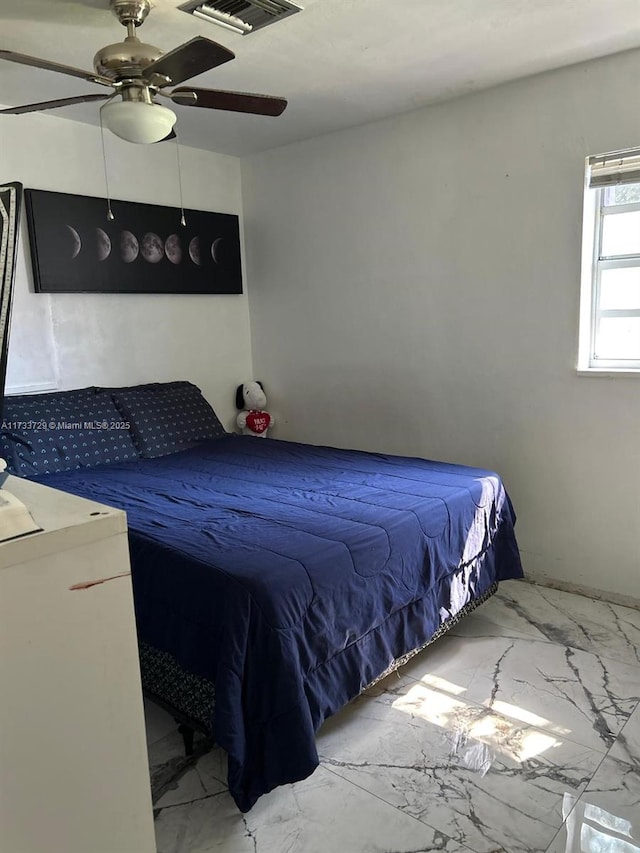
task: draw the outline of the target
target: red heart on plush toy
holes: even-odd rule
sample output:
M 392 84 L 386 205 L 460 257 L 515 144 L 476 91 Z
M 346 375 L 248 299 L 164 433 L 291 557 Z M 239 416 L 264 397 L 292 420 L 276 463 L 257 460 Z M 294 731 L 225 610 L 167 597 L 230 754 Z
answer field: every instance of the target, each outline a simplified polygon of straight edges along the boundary
M 252 431 L 258 434 L 262 434 L 268 428 L 271 421 L 271 417 L 267 412 L 261 411 L 252 411 L 247 414 L 246 421 L 246 426 Z

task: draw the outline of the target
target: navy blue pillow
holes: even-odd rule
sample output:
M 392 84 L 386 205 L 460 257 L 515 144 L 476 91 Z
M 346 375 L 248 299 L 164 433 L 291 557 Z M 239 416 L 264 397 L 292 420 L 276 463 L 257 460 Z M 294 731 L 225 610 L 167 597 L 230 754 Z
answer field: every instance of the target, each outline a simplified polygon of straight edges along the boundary
M 160 388 L 167 386 L 177 385 L 181 386 L 187 384 L 186 381 L 174 381 L 176 382 L 163 383 L 157 382 L 140 384 L 133 386 L 121 386 L 117 387 L 95 386 L 93 390 L 97 394 L 115 394 L 123 392 L 149 390 Z
M 113 399 L 124 420 L 130 423 L 134 444 L 143 458 L 155 458 L 187 449 L 204 440 L 215 439 L 227 434 L 212 408 L 202 395 L 201 390 L 191 383 L 180 381 L 129 389 L 113 393 Z
M 25 477 L 35 477 L 45 474 L 105 464 L 121 463 L 139 458 L 130 433 L 110 396 L 97 396 L 93 388 L 59 392 L 5 397 L 0 435 L 0 456 L 6 459 L 10 473 Z

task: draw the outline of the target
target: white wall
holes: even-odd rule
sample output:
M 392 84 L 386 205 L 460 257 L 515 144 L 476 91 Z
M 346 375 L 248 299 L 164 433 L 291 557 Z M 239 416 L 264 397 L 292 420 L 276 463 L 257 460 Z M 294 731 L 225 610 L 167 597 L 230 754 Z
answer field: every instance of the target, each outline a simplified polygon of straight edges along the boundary
M 232 427 L 235 415 L 235 389 L 238 383 L 251 376 L 251 349 L 247 295 L 186 295 L 34 294 L 26 231 L 23 225 L 20 244 L 10 342 L 7 388 L 80 387 L 91 384 L 133 384 L 138 382 L 188 379 L 199 385 L 228 427 Z M 0 181 L 20 180 L 26 187 L 105 197 L 105 183 L 99 129 L 51 115 L 4 116 L 0 122 Z M 172 143 L 138 147 L 121 141 L 106 132 L 105 136 L 111 195 L 116 198 L 178 207 L 179 197 L 175 147 Z M 182 147 L 181 156 L 184 207 L 238 214 L 242 213 L 239 159 Z
M 609 595 L 640 597 L 640 378 L 581 378 L 575 372 L 584 156 L 640 144 L 639 52 L 635 52 L 535 77 L 389 120 L 280 149 L 243 161 L 243 192 L 255 373 L 266 385 L 272 409 L 281 415 L 278 437 L 418 455 L 495 468 L 503 475 L 519 516 L 518 533 L 528 574 L 605 591 Z

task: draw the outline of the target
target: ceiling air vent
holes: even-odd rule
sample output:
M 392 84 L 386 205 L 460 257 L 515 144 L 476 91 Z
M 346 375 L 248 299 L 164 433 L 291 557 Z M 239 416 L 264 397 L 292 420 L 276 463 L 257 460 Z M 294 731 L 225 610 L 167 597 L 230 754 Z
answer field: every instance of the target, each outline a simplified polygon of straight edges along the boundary
M 208 0 L 204 3 L 199 0 L 191 0 L 180 7 L 184 11 L 194 15 L 198 18 L 223 27 L 243 35 L 249 34 L 302 10 L 300 6 L 290 0 Z

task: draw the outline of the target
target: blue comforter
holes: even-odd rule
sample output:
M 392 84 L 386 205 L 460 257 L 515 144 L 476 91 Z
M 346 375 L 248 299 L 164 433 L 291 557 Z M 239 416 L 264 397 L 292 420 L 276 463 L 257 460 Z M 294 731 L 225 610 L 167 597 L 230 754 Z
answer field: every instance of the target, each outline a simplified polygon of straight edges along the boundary
M 230 435 L 164 458 L 49 475 L 46 484 L 125 509 L 129 523 L 136 615 L 140 639 L 173 656 L 183 668 L 216 683 L 213 735 L 229 755 L 229 788 L 239 808 L 246 812 L 261 795 L 275 786 L 307 777 L 318 764 L 314 734 L 324 720 L 360 692 L 395 659 L 429 639 L 442 623 L 498 580 L 523 576 L 513 530 L 514 512 L 498 475 L 489 471 L 421 460 Z

